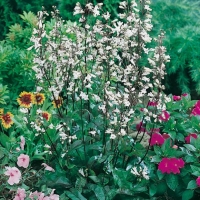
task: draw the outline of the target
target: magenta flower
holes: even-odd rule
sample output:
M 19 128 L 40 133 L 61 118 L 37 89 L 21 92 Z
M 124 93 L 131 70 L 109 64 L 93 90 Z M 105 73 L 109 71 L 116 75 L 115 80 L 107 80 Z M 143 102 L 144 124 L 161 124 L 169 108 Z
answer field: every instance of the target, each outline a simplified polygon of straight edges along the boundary
M 179 96 L 173 95 L 173 100 L 176 101 L 180 101 L 181 100 L 181 96 Z
M 145 127 L 144 127 L 142 122 L 141 122 L 137 124 L 136 127 L 137 131 L 143 132 L 147 132 L 146 131 Z
M 169 158 L 163 158 L 160 163 L 159 162 L 158 169 L 163 173 L 169 173 L 167 174 L 171 173 L 170 165 L 170 161 Z
M 186 143 L 190 143 L 191 141 L 191 137 L 195 138 L 196 140 L 197 138 L 197 134 L 193 133 L 190 134 L 186 137 L 185 138 Z
M 200 175 L 196 180 L 196 184 L 197 184 L 199 188 L 200 186 Z
M 25 143 L 25 139 L 22 135 L 20 138 L 21 140 L 20 144 L 21 150 L 24 150 Z
M 18 158 L 17 164 L 20 168 L 21 167 L 27 168 L 29 164 L 30 159 L 29 156 L 24 154 L 20 154 L 20 156 Z
M 189 95 L 187 93 L 183 93 L 183 94 L 181 95 L 185 97 Z
M 18 188 L 17 193 L 14 199 L 12 200 L 24 200 L 26 196 L 25 191 L 24 189 Z
M 149 101 L 148 104 L 148 106 L 151 106 L 156 107 L 158 104 L 158 102 L 153 101 Z
M 162 173 L 166 173 L 171 174 L 169 173 L 178 174 L 180 173 L 180 168 L 183 168 L 185 163 L 182 158 L 163 158 L 160 163 L 159 162 L 158 168 Z
M 163 137 L 160 133 L 153 133 L 150 140 L 150 146 L 156 145 L 160 145 L 160 146 L 164 143 L 165 139 Z
M 6 167 L 6 171 L 7 170 L 4 174 L 7 176 L 9 176 L 8 183 L 11 185 L 16 184 L 14 183 L 18 184 L 21 178 L 21 173 L 18 168 L 14 167 Z
M 160 120 L 163 121 L 168 121 L 170 117 L 170 115 L 167 111 L 163 110 L 165 111 L 162 111 L 162 113 L 159 117 Z
M 195 115 L 200 115 L 200 107 L 194 107 L 192 111 L 192 115 L 197 116 Z
M 164 133 L 163 135 L 162 133 L 162 137 L 165 139 L 166 139 L 170 138 L 169 134 Z
M 198 100 L 194 106 L 194 107 L 191 114 L 195 116 L 198 115 L 200 115 L 200 100 Z

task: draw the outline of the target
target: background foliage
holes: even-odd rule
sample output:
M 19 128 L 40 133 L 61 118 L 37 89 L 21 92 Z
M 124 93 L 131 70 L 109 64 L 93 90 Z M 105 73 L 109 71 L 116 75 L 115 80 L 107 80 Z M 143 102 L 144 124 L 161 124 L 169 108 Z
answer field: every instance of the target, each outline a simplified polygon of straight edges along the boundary
M 200 31 L 199 27 L 200 19 L 199 7 L 200 1 L 174 0 L 168 0 L 164 1 L 160 0 L 153 0 L 152 6 L 153 22 L 155 28 L 154 31 L 156 32 L 162 29 L 166 31 L 165 37 L 165 41 L 164 43 L 168 51 L 171 58 L 170 62 L 167 66 L 167 75 L 165 80 L 166 90 L 167 93 L 180 94 L 186 92 L 190 92 L 193 99 L 199 98 L 200 90 L 200 84 L 199 80 L 200 76 L 199 65 L 200 64 L 199 59 L 200 50 L 199 45 Z

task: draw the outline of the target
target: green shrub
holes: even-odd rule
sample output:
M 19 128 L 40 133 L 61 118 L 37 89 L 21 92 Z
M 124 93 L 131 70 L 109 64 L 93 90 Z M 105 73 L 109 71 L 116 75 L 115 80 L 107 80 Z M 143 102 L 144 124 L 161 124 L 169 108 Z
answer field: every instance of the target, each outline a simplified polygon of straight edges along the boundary
M 200 73 L 199 69 L 200 61 L 200 14 L 199 10 L 200 6 L 200 1 L 174 0 L 168 0 L 164 1 L 160 0 L 154 0 L 152 4 L 153 13 L 153 20 L 155 35 L 161 29 L 165 30 L 166 34 L 164 41 L 164 43 L 169 52 L 171 58 L 171 62 L 167 64 L 167 75 L 165 81 L 166 88 L 166 92 L 169 93 L 180 94 L 186 92 L 191 92 L 191 96 L 196 99 L 199 97 L 200 91 Z

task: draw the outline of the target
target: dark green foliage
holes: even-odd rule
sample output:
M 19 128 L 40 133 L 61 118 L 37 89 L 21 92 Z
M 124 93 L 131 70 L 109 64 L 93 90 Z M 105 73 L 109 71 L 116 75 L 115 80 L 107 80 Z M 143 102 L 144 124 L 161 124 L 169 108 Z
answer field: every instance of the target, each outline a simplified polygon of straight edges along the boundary
M 171 59 L 170 63 L 167 64 L 167 75 L 165 80 L 166 90 L 167 93 L 180 94 L 186 92 L 191 92 L 192 98 L 196 99 L 200 93 L 200 82 L 199 84 L 200 76 L 200 61 L 199 57 L 200 53 L 200 13 L 199 11 L 200 1 L 172 0 L 168 0 L 164 1 L 160 0 L 154 0 L 152 6 L 153 21 L 155 34 L 156 35 L 161 28 L 166 31 L 164 45 L 166 46 Z
M 17 24 L 10 26 L 9 31 L 7 35 L 6 40 L 0 42 L 0 77 L 1 77 L 0 81 L 4 86 L 8 86 L 10 98 L 16 102 L 16 99 L 20 92 L 24 90 L 28 91 L 33 89 L 35 84 L 34 83 L 34 73 L 32 69 L 33 52 L 27 50 L 27 48 L 31 46 L 30 38 L 32 33 L 33 27 L 36 26 L 37 20 L 35 15 L 31 12 L 27 13 L 23 12 L 25 14 L 20 16 L 27 25 L 23 27 L 21 25 Z
M 35 14 L 42 9 L 42 5 L 43 6 L 48 10 L 51 10 L 52 5 L 58 6 L 57 1 L 58 0 L 45 1 L 47 0 L 1 0 L 0 3 L 0 16 L 1 14 L 0 23 L 0 29 L 1 31 L 0 36 L 0 40 L 4 39 L 9 30 L 9 27 L 14 24 L 17 23 L 22 25 L 23 21 L 20 19 L 19 14 L 22 14 L 24 10 L 25 11 L 27 12 L 30 11 L 34 12 Z

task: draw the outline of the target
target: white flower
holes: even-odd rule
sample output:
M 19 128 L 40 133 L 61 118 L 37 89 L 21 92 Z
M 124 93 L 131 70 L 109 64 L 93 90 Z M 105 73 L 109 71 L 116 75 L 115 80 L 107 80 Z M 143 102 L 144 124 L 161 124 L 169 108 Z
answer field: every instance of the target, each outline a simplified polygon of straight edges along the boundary
M 49 126 L 50 129 L 53 129 L 54 127 L 55 126 L 51 123 Z
M 137 176 L 139 176 L 140 175 L 137 170 L 136 167 L 134 167 L 131 169 L 131 173 Z
M 110 128 L 106 130 L 105 133 L 110 134 L 111 134 L 115 131 L 114 130 Z
M 90 134 L 94 136 L 96 135 L 96 131 L 89 131 Z
M 19 111 L 23 113 L 28 113 L 28 109 L 26 108 L 20 108 Z
M 112 134 L 111 133 L 110 139 L 115 139 L 116 137 L 116 135 Z
M 110 17 L 110 13 L 109 12 L 105 12 L 107 13 L 102 15 L 104 18 L 104 19 L 108 20 Z
M 36 113 L 37 111 L 37 114 L 41 114 L 43 111 L 41 109 L 37 109 Z
M 81 72 L 77 71 L 74 70 L 73 73 L 73 77 L 75 80 L 80 78 L 81 76 Z
M 84 100 L 89 100 L 88 95 L 81 91 L 80 95 L 79 96 Z
M 84 177 L 85 177 L 84 171 L 81 167 L 81 170 L 80 168 L 78 172 Z
M 47 148 L 52 148 L 47 144 L 45 144 L 44 147 Z

